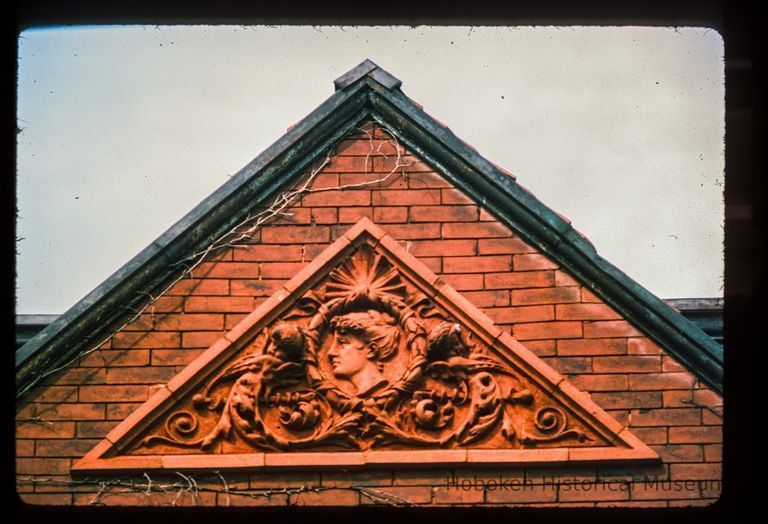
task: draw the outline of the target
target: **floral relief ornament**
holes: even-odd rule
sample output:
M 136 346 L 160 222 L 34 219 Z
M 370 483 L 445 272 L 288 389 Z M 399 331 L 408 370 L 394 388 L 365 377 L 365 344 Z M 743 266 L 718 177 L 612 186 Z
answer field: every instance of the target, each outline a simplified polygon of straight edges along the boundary
M 408 287 L 396 266 L 365 244 L 330 273 L 324 284 L 305 294 L 277 324 L 256 336 L 249 352 L 217 373 L 193 399 L 191 409 L 173 412 L 165 421 L 161 432 L 141 440 L 138 449 L 162 445 L 213 453 L 222 441 L 241 441 L 256 450 L 269 451 L 344 449 L 399 449 L 412 447 L 453 448 L 477 444 L 508 448 L 522 448 L 564 441 L 570 445 L 590 445 L 595 439 L 570 422 L 566 414 L 518 373 L 488 355 L 478 342 L 420 291 Z

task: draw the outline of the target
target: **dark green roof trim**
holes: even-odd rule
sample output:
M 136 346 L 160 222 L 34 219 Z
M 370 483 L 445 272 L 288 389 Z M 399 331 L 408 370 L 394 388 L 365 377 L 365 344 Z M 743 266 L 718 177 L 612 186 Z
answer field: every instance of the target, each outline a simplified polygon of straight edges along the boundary
M 393 123 L 392 129 L 405 144 L 423 157 L 459 188 L 463 190 L 500 220 L 558 263 L 584 285 L 612 306 L 650 337 L 669 351 L 713 389 L 722 393 L 723 369 L 723 348 L 700 329 L 598 254 L 593 245 L 556 213 L 457 137 L 447 128 L 430 117 L 400 92 L 389 92 L 375 86 L 370 102 L 384 121 Z
M 373 62 L 369 59 L 366 59 L 355 67 L 335 80 L 334 85 L 337 90 L 345 89 L 351 85 L 366 77 L 371 78 L 389 90 L 397 89 L 401 86 L 402 82 L 385 70 L 380 68 Z
M 179 261 L 209 244 L 242 220 L 249 211 L 267 202 L 363 119 L 373 118 L 389 129 L 410 149 L 526 240 L 556 261 L 584 285 L 616 309 L 641 330 L 669 351 L 713 389 L 722 393 L 722 347 L 693 324 L 597 254 L 593 246 L 565 221 L 514 180 L 480 155 L 399 91 L 400 80 L 367 60 L 335 81 L 336 91 L 333 95 L 112 276 L 17 351 L 17 392 L 24 391 L 43 373 L 69 361 L 109 332 L 125 314 L 141 300 L 136 293 L 169 281 Z
M 369 59 L 365 59 L 365 60 L 333 81 L 336 90 L 344 89 L 367 75 L 379 67 Z
M 59 315 L 43 314 L 23 314 L 21 315 L 16 315 L 15 330 L 15 348 L 17 349 L 25 344 L 38 333 L 54 321 Z
M 331 97 L 142 251 L 76 304 L 30 340 L 16 352 L 16 392 L 23 392 L 47 370 L 56 369 L 96 343 L 128 313 L 147 297 L 136 295 L 147 288 L 158 288 L 172 277 L 180 260 L 202 249 L 243 220 L 249 211 L 269 201 L 277 192 L 350 131 L 366 114 L 364 107 L 367 98 L 362 86 L 338 92 Z
M 698 327 L 722 346 L 724 337 L 724 320 L 723 316 L 724 300 L 721 298 L 688 298 L 684 299 L 665 299 L 664 302 L 674 309 L 680 312 L 683 316 L 691 321 Z

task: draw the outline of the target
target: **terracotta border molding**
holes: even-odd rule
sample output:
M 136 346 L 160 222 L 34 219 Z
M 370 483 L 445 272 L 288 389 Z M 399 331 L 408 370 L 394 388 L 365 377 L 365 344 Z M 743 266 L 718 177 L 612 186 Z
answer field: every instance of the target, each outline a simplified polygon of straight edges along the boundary
M 275 293 L 159 390 L 108 434 L 105 438 L 71 468 L 73 473 L 112 473 L 138 471 L 221 470 L 345 467 L 459 466 L 463 464 L 474 466 L 616 463 L 650 462 L 660 460 L 657 454 L 593 402 L 589 395 L 579 390 L 510 335 L 499 328 L 480 310 L 443 281 L 383 230 L 367 218 L 363 218 Z M 215 454 L 120 455 L 141 434 L 210 376 L 212 372 L 243 348 L 248 341 L 277 319 L 325 276 L 364 243 L 393 262 L 401 274 L 436 304 L 462 323 L 504 363 L 551 397 L 556 404 L 564 407 L 586 427 L 607 442 L 609 446 L 512 449 L 483 449 L 477 448 L 437 449 L 294 452 L 266 452 Z

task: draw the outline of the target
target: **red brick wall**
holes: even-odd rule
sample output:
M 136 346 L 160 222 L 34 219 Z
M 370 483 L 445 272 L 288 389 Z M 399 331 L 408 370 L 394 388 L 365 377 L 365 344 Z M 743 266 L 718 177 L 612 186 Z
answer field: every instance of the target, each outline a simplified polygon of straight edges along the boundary
M 179 282 L 134 322 L 104 345 L 29 394 L 19 411 L 16 442 L 18 489 L 23 500 L 32 504 L 201 505 L 247 505 L 478 504 L 671 506 L 709 503 L 718 498 L 722 450 L 722 399 L 610 308 L 416 158 L 406 153 L 399 161 L 409 164 L 382 183 L 305 195 L 282 216 L 257 230 L 247 245 L 220 252 L 195 269 L 193 278 Z M 153 388 L 168 381 L 361 217 L 366 215 L 403 243 L 407 249 L 577 386 L 592 395 L 593 400 L 659 453 L 664 463 L 650 467 L 589 467 L 546 469 L 373 470 L 364 472 L 240 473 L 225 476 L 195 475 L 197 489 L 191 489 L 180 477 L 152 475 L 153 484 L 175 485 L 166 493 L 145 493 L 144 476 L 133 477 L 135 488 L 72 482 L 68 468 L 153 392 Z M 373 135 L 358 132 L 341 143 L 331 161 L 314 179 L 313 188 L 330 188 L 378 180 L 391 172 L 398 156 L 387 134 L 377 129 Z M 649 476 L 677 483 L 652 485 L 643 481 Z

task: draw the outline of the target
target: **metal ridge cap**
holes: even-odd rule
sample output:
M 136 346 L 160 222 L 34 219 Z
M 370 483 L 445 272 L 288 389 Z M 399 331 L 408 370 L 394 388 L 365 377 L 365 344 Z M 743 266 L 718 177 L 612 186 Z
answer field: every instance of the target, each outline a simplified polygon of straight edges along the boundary
M 402 85 L 402 81 L 367 58 L 362 62 L 334 80 L 334 86 L 336 91 L 343 90 L 364 78 L 368 77 L 374 80 L 389 90 L 396 89 Z

